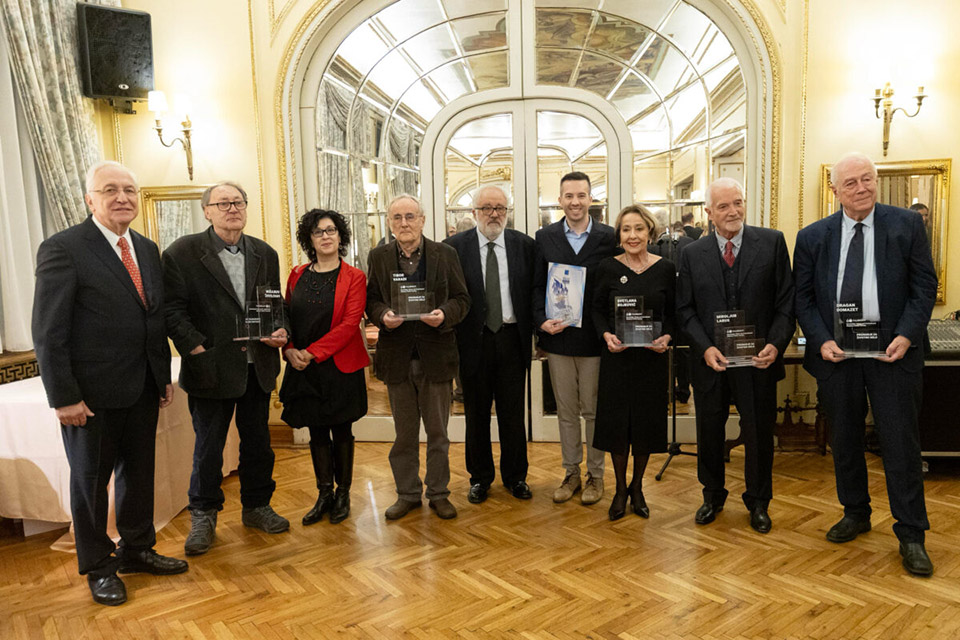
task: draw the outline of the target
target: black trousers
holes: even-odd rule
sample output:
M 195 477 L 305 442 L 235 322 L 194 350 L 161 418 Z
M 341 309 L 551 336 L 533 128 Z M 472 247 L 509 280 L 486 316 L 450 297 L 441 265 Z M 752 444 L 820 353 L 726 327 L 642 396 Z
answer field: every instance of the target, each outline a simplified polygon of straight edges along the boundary
M 268 505 L 275 489 L 275 483 L 272 477 L 274 458 L 268 425 L 270 394 L 262 390 L 258 382 L 254 366 L 250 363 L 247 378 L 247 389 L 241 397 L 226 399 L 212 399 L 190 396 L 188 400 L 196 436 L 189 493 L 189 508 L 201 510 L 223 509 L 224 496 L 221 486 L 222 481 L 223 453 L 231 419 L 236 411 L 236 424 L 240 439 L 239 475 L 241 488 L 241 502 L 244 508 L 253 508 Z
M 818 381 L 819 398 L 831 423 L 831 443 L 836 473 L 838 498 L 843 506 L 845 515 L 860 519 L 868 519 L 871 513 L 868 479 L 864 450 L 864 436 L 868 397 L 873 414 L 882 452 L 887 491 L 892 514 L 897 521 L 893 526 L 895 534 L 902 542 L 923 542 L 929 525 L 925 507 L 921 452 L 918 427 L 918 418 L 922 397 L 922 372 L 906 372 L 897 363 L 886 363 L 871 359 L 852 359 L 837 364 L 830 377 Z
M 526 479 L 528 466 L 526 446 L 525 406 L 526 370 L 521 356 L 521 341 L 515 324 L 504 325 L 496 334 L 484 327 L 482 338 L 482 360 L 476 372 L 462 377 L 466 429 L 465 456 L 471 484 L 491 485 L 495 476 L 490 434 L 491 410 L 495 399 L 501 449 L 500 460 L 501 481 L 508 487 Z
M 159 407 L 159 392 L 152 375 L 148 371 L 142 394 L 132 406 L 120 409 L 89 407 L 94 414 L 83 427 L 61 425 L 61 432 L 70 468 L 70 496 L 79 572 L 100 577 L 116 573 L 119 560 L 114 554 L 116 546 L 107 534 L 108 496 L 107 488 L 111 475 L 115 473 L 116 525 L 121 538 L 118 553 L 151 549 L 157 541 L 153 522 L 155 451 L 157 422 Z
M 773 434 L 776 418 L 776 392 L 777 382 L 769 371 L 749 367 L 731 368 L 720 374 L 712 388 L 704 390 L 694 384 L 697 435 L 698 477 L 703 487 L 704 501 L 721 506 L 726 499 L 724 459 L 725 453 L 725 427 L 731 401 L 736 405 L 740 418 L 740 429 L 745 451 L 744 473 L 746 489 L 741 498 L 748 509 L 767 506 L 772 496 Z

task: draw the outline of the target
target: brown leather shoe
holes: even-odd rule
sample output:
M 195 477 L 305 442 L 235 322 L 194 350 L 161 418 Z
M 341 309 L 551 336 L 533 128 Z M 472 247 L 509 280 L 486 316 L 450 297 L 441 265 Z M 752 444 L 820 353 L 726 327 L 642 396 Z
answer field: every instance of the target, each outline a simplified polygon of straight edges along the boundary
M 581 482 L 579 473 L 568 473 L 565 477 L 561 484 L 555 491 L 553 495 L 553 501 L 556 503 L 562 503 L 571 499 L 575 494 L 581 490 Z
M 457 517 L 457 511 L 453 504 L 446 498 L 440 498 L 429 501 L 429 507 L 434 510 L 439 518 L 444 519 L 452 519 Z
M 401 518 L 408 514 L 412 510 L 421 506 L 421 501 L 411 501 L 400 498 L 392 505 L 386 509 L 385 516 L 387 520 L 396 520 Z
M 588 472 L 581 497 L 581 504 L 588 505 L 594 504 L 600 501 L 604 492 L 604 485 L 602 477 L 595 477 Z

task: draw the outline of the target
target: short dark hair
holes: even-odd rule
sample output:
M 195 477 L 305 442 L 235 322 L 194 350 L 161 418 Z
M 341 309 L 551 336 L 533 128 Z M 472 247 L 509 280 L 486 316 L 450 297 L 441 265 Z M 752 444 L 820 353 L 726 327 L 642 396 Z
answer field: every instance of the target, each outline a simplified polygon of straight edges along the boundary
M 684 224 L 693 222 L 694 218 L 694 214 L 691 212 L 687 212 L 683 214 L 682 213 L 681 220 Z
M 929 209 L 925 204 L 917 202 L 917 203 L 912 204 L 908 209 L 920 212 L 919 211 L 925 210 L 929 211 Z
M 591 182 L 589 176 L 585 173 L 577 171 L 573 171 L 564 175 L 560 181 L 561 189 L 563 183 L 567 181 L 585 181 L 588 183 L 588 187 L 592 187 Z
M 317 256 L 312 241 L 312 233 L 322 219 L 327 218 L 331 220 L 337 229 L 339 238 L 339 254 L 342 258 L 346 255 L 351 236 L 348 224 L 344 216 L 334 210 L 312 209 L 304 214 L 299 221 L 296 236 L 299 243 L 311 262 L 316 262 Z

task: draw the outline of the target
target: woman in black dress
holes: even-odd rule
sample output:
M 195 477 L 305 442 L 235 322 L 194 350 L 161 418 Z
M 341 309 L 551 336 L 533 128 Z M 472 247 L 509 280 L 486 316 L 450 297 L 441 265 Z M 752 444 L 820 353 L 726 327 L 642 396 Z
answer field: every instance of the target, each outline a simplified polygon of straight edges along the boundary
M 364 370 L 369 360 L 359 325 L 366 305 L 366 279 L 364 273 L 341 260 L 349 244 L 350 234 L 346 220 L 338 212 L 315 209 L 303 215 L 297 230 L 297 240 L 311 261 L 293 269 L 288 279 L 286 297 L 290 315 L 291 337 L 283 352 L 288 363 L 279 395 L 284 407 L 281 418 L 293 428 L 309 428 L 311 454 L 319 494 L 315 506 L 301 519 L 304 525 L 314 524 L 329 512 L 331 524 L 341 522 L 349 515 L 350 505 L 349 493 L 353 474 L 354 446 L 352 423 L 367 413 L 367 400 Z M 335 495 L 333 489 L 334 478 L 337 485 Z
M 609 509 L 610 521 L 624 517 L 628 496 L 636 514 L 646 518 L 650 515 L 642 491 L 642 478 L 650 454 L 666 451 L 667 439 L 668 355 L 666 351 L 674 331 L 675 266 L 669 261 L 647 251 L 649 239 L 655 236 L 656 223 L 648 210 L 638 205 L 631 205 L 621 211 L 616 222 L 616 236 L 625 253 L 603 259 L 596 269 L 592 312 L 595 326 L 606 347 L 601 356 L 594 440 L 593 447 L 610 452 L 616 479 L 616 491 Z M 616 298 L 620 296 L 642 297 L 643 311 L 651 314 L 651 321 L 660 323 L 660 330 L 648 347 L 627 347 L 616 334 Z M 630 449 L 634 456 L 633 477 L 629 487 L 625 479 Z

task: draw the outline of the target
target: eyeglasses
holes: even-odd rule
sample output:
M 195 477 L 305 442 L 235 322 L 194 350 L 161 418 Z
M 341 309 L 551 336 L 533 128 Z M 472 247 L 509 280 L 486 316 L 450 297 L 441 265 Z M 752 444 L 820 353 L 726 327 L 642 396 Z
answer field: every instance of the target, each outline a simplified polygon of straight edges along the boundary
M 312 231 L 310 235 L 314 238 L 320 238 L 326 235 L 332 237 L 337 235 L 338 231 L 336 227 L 328 227 L 321 229 L 319 228 Z
M 390 219 L 394 222 L 399 223 L 403 221 L 410 223 L 414 222 L 420 215 L 412 213 L 408 213 L 406 214 L 399 214 L 390 216 Z
M 126 187 L 122 189 L 113 186 L 98 190 L 92 190 L 92 192 L 100 193 L 104 196 L 110 198 L 116 197 L 121 191 L 126 197 L 133 198 L 138 195 L 138 189 L 135 187 Z
M 242 211 L 246 209 L 247 205 L 247 201 L 230 201 L 228 202 L 224 202 L 208 203 L 207 207 L 208 206 L 215 206 L 221 211 L 225 212 L 230 210 L 231 206 L 235 206 L 238 211 Z
M 503 206 L 483 206 L 478 209 L 485 215 L 490 215 L 495 212 L 499 215 L 503 215 L 507 212 L 507 207 Z

